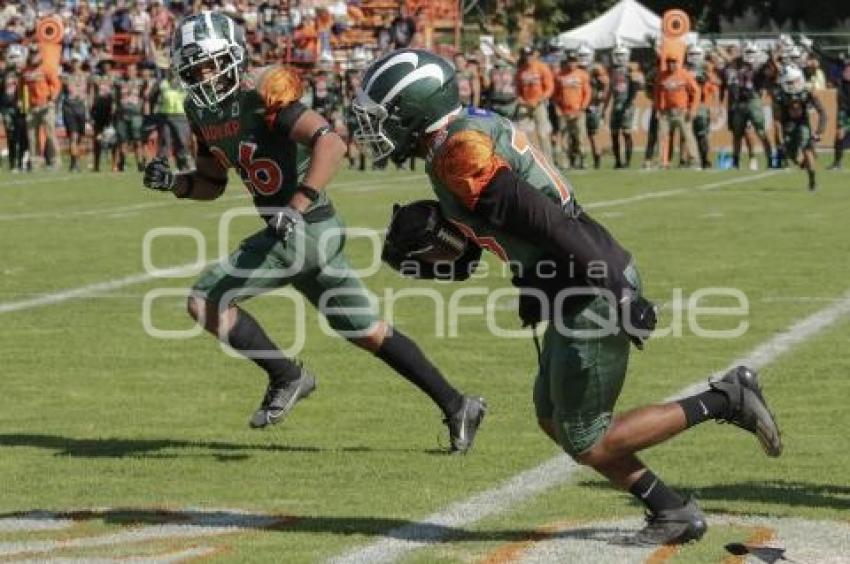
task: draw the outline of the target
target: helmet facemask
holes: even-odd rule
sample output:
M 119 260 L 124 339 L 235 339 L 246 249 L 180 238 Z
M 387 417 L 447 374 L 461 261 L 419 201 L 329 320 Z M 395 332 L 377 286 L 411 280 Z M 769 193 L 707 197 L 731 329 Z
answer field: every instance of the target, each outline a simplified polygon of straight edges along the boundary
M 175 70 L 183 87 L 197 105 L 206 108 L 213 108 L 218 106 L 238 90 L 240 82 L 240 73 L 244 60 L 244 49 L 240 46 L 221 39 L 205 39 L 182 47 L 175 60 L 177 64 Z
M 358 89 L 356 97 L 352 105 L 352 109 L 358 123 L 358 127 L 354 134 L 355 141 L 376 161 L 383 161 L 396 151 L 396 144 L 387 135 L 384 129 L 384 124 L 389 116 L 386 107 L 372 100 L 362 89 Z

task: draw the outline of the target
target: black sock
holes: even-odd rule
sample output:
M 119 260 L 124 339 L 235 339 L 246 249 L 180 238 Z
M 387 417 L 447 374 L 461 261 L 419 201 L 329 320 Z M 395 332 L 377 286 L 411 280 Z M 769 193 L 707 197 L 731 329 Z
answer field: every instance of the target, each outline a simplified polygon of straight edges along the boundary
M 620 167 L 622 166 L 620 146 L 620 139 L 619 132 L 613 132 L 612 143 L 612 150 L 614 154 L 615 158 L 615 166 Z
M 842 161 L 844 149 L 843 148 L 843 139 L 836 142 L 834 148 L 834 165 L 840 165 Z
M 647 469 L 641 477 L 629 488 L 629 492 L 648 508 L 653 514 L 663 510 L 680 508 L 685 505 L 685 501 L 680 495 L 670 488 L 654 474 L 651 470 Z
M 429 361 L 415 343 L 399 331 L 393 328 L 387 335 L 376 355 L 380 359 L 409 381 L 417 386 L 433 400 L 447 416 L 456 412 L 462 407 L 463 397 L 443 376 L 439 370 Z
M 682 408 L 685 414 L 688 428 L 711 419 L 716 419 L 726 413 L 729 408 L 730 404 L 728 397 L 723 392 L 711 389 L 693 396 L 687 397 L 682 399 L 677 402 Z
M 628 168 L 632 159 L 633 147 L 633 140 L 631 136 L 625 138 L 625 164 Z
M 267 373 L 270 380 L 283 381 L 294 381 L 300 377 L 301 369 L 293 360 L 286 358 L 280 350 L 264 331 L 257 321 L 245 311 L 238 309 L 236 322 L 228 334 L 228 341 L 230 346 L 251 360 Z

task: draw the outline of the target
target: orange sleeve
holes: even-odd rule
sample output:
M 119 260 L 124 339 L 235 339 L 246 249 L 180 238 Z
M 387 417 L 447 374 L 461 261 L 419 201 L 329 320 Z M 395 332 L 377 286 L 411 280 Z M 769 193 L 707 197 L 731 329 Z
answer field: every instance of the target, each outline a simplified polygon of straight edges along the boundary
M 701 100 L 701 93 L 699 85 L 691 74 L 688 72 L 688 86 L 687 86 L 690 104 L 689 106 L 691 114 L 695 114 L 699 108 Z
M 61 82 L 58 75 L 56 71 L 52 70 L 45 69 L 45 73 L 50 93 L 51 100 L 57 100 L 62 89 Z
M 592 95 L 592 90 L 590 82 L 590 78 L 588 74 L 584 73 L 582 85 L 581 98 L 581 109 L 586 110 L 589 106 L 591 101 Z
M 258 92 L 265 106 L 266 120 L 273 120 L 280 109 L 301 98 L 303 91 L 303 84 L 301 79 L 294 70 L 283 66 L 278 65 L 269 69 L 261 76 L 258 88 Z
M 434 169 L 437 176 L 455 196 L 459 198 L 467 208 L 474 210 L 482 193 L 499 170 L 508 166 L 507 162 L 495 153 L 493 140 L 483 132 L 475 130 L 465 130 L 451 136 L 444 144 L 434 161 Z
M 552 96 L 554 89 L 554 78 L 552 73 L 549 67 L 543 63 L 539 63 L 543 89 L 542 96 L 544 98 L 549 98 Z

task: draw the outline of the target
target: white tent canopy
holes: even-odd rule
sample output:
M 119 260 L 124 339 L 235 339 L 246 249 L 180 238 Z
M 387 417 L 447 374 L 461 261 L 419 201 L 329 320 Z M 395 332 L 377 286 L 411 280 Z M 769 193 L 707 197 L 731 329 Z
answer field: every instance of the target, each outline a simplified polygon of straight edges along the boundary
M 649 47 L 650 45 L 646 38 L 648 34 L 657 37 L 661 32 L 661 18 L 635 0 L 622 0 L 599 17 L 579 27 L 563 33 L 556 37 L 554 43 L 563 48 L 572 49 L 576 48 L 582 44 L 586 44 L 595 49 L 613 48 L 618 40 L 630 48 L 637 47 Z

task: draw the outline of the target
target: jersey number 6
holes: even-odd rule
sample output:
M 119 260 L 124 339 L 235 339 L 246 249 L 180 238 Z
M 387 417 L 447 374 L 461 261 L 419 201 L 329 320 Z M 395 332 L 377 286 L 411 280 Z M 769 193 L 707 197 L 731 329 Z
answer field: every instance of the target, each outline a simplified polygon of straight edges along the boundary
M 274 160 L 267 158 L 261 158 L 253 159 L 258 145 L 242 141 L 239 146 L 238 163 L 246 182 L 256 194 L 264 196 L 272 196 L 282 188 L 283 174 L 280 167 Z

